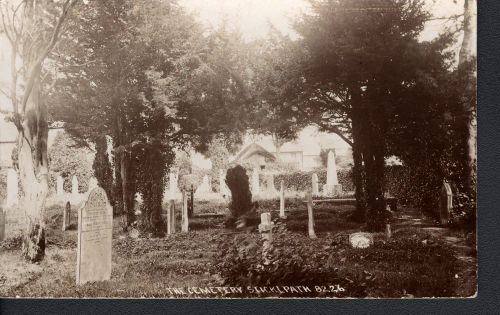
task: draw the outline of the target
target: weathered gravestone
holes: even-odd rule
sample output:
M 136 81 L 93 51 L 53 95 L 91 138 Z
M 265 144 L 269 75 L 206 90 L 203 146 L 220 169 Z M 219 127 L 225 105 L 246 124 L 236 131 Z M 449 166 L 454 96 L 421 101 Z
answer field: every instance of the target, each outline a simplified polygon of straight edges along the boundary
M 188 208 L 188 198 L 187 193 L 184 189 L 182 192 L 182 211 L 181 216 L 182 214 L 181 221 L 181 232 L 187 233 L 189 230 Z
M 443 225 L 447 224 L 449 219 L 450 213 L 453 207 L 452 201 L 453 197 L 452 191 L 450 186 L 448 182 L 443 182 L 443 185 L 441 190 L 440 199 L 440 223 Z
M 5 206 L 8 207 L 18 204 L 18 175 L 16 171 L 14 169 L 10 168 L 7 173 L 7 197 Z
M 71 223 L 71 205 L 69 201 L 68 200 L 63 211 L 63 221 L 62 230 L 65 231 L 70 227 Z
M 1 241 L 5 239 L 5 231 L 6 219 L 6 215 L 2 207 L 0 205 L 0 241 Z
M 95 187 L 89 194 L 87 199 L 82 207 L 78 210 L 78 228 L 77 265 L 76 284 L 79 285 L 88 282 L 109 280 L 111 275 L 112 241 L 113 213 L 112 208 L 107 199 L 105 191 L 100 187 Z
M 372 234 L 363 232 L 356 232 L 358 233 L 353 233 L 349 235 L 349 242 L 353 248 L 366 248 L 370 246 L 374 243 Z
M 169 205 L 167 212 L 167 234 L 171 234 L 175 233 L 175 202 L 174 200 L 170 200 Z
M 309 191 L 307 194 L 307 200 L 308 220 L 308 233 L 310 238 L 312 239 L 316 239 L 317 237 L 315 233 L 314 226 L 314 221 L 313 206 L 312 195 Z
M 328 155 L 327 166 L 327 183 L 324 185 L 323 190 L 325 196 L 337 196 L 342 194 L 342 187 L 343 186 L 339 185 L 336 166 L 335 157 L 333 151 L 329 151 Z
M 268 253 L 271 247 L 272 239 L 272 229 L 274 224 L 271 220 L 271 214 L 268 212 L 261 214 L 261 222 L 258 227 L 259 231 L 261 234 L 263 241 L 263 248 L 262 253 L 264 257 L 264 261 L 267 263 L 269 262 Z
M 286 218 L 285 211 L 285 193 L 284 186 L 284 182 L 282 179 L 280 187 L 280 210 L 279 214 L 280 218 L 284 219 Z
M 319 184 L 318 175 L 315 173 L 313 173 L 312 176 L 312 194 L 314 195 L 318 195 L 319 193 Z

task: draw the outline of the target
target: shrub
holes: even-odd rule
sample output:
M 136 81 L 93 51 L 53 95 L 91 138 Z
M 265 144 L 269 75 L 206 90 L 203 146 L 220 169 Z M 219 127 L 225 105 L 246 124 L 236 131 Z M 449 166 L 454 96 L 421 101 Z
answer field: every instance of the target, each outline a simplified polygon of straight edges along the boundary
M 416 297 L 447 296 L 454 296 L 454 277 L 458 263 L 451 250 L 435 240 L 416 238 L 394 238 L 388 241 L 376 239 L 374 245 L 365 249 L 357 249 L 349 247 L 347 234 L 340 234 L 315 240 L 299 234 L 287 232 L 278 227 L 278 232 L 273 235 L 273 243 L 265 259 L 262 254 L 262 244 L 261 237 L 255 233 L 229 237 L 221 241 L 220 250 L 216 258 L 216 267 L 222 276 L 225 286 L 308 286 L 312 292 L 299 294 L 295 293 L 283 294 L 279 296 L 302 296 L 316 297 L 325 295 L 339 297 L 403 297 L 411 294 Z M 316 292 L 314 287 L 328 287 L 338 285 L 346 290 L 342 292 L 330 293 Z M 273 293 L 263 293 L 262 296 L 277 296 Z
M 231 197 L 230 210 L 233 217 L 237 218 L 249 213 L 252 208 L 252 195 L 249 188 L 249 180 L 245 170 L 242 166 L 236 165 L 235 167 L 228 169 L 226 176 L 226 183 L 231 192 Z
M 76 175 L 78 180 L 79 192 L 84 192 L 88 190 L 88 182 L 93 173 L 92 166 L 92 161 L 93 153 L 90 149 L 78 146 L 76 142 L 72 139 L 70 135 L 64 132 L 60 132 L 56 137 L 53 144 L 48 150 L 50 170 L 49 177 L 50 183 L 49 187 L 55 187 L 57 174 L 59 174 L 63 177 L 64 181 L 63 187 L 66 192 L 71 192 L 71 181 L 73 176 Z

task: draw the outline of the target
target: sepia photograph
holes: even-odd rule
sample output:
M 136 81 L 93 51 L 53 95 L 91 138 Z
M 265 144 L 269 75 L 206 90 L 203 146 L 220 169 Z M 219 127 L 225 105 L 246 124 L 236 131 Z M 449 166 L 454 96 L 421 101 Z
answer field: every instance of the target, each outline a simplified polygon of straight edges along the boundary
M 0 0 L 0 298 L 291 299 L 381 299 L 478 298 L 477 278 L 477 0 Z

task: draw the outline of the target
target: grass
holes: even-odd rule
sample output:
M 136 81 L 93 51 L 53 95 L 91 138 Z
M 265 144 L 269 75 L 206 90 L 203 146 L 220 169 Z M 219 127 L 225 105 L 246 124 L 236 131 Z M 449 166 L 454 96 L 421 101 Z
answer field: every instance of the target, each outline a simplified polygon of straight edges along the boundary
M 189 287 L 200 287 L 221 286 L 223 281 L 215 266 L 215 258 L 220 250 L 220 241 L 231 236 L 234 231 L 222 229 L 224 217 L 190 219 L 190 233 L 178 233 L 161 238 L 131 238 L 121 230 L 121 217 L 114 218 L 112 269 L 111 281 L 85 284 L 81 286 L 75 286 L 76 260 L 76 240 L 77 232 L 75 228 L 65 231 L 61 230 L 63 204 L 57 204 L 47 208 L 47 246 L 45 259 L 40 264 L 30 264 L 20 259 L 20 241 L 10 239 L 0 242 L 0 296 L 41 297 L 211 297 L 223 295 L 210 293 L 202 295 L 187 292 Z M 347 218 L 354 208 L 350 206 L 336 206 L 318 203 L 315 207 L 315 224 L 319 242 L 329 239 L 331 235 L 346 235 L 362 228 L 359 224 L 351 222 Z M 396 270 L 391 264 L 391 252 L 394 248 L 387 248 L 383 264 L 376 260 L 360 259 L 351 262 L 346 252 L 335 253 L 338 260 L 343 268 L 363 269 L 372 274 L 390 277 L 392 270 L 409 274 L 419 273 L 410 262 L 404 263 L 400 261 Z M 307 238 L 307 213 L 301 200 L 287 200 L 288 218 L 285 222 L 291 238 Z M 474 294 L 476 286 L 475 261 L 473 256 L 472 261 L 460 260 L 457 282 L 449 296 L 469 296 Z M 400 227 L 394 233 L 394 238 L 406 239 L 425 238 L 429 233 L 422 229 L 410 227 Z M 199 213 L 225 213 L 228 205 L 215 202 L 195 204 L 195 215 Z M 275 220 L 278 216 L 279 204 L 277 200 L 259 202 L 259 212 L 270 211 Z M 474 244 L 467 235 L 450 232 L 452 236 L 460 239 L 460 245 Z M 242 232 L 255 236 L 258 228 L 254 226 Z M 73 224 L 78 222 L 74 206 L 71 219 Z M 376 234 L 374 238 L 380 242 L 383 238 L 383 234 Z M 183 288 L 184 292 L 177 292 L 168 288 Z M 404 250 L 396 255 L 403 258 L 406 254 Z M 397 274 L 393 274 L 396 279 L 405 278 Z M 180 228 L 180 216 L 176 227 Z

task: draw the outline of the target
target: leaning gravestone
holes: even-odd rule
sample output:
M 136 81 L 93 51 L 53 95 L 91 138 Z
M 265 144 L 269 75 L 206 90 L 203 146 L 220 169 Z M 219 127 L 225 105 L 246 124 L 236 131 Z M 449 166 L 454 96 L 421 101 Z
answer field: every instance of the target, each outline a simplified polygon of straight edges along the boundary
M 440 199 L 440 222 L 443 226 L 444 225 L 448 223 L 450 213 L 453 207 L 452 201 L 453 197 L 452 191 L 450 186 L 448 182 L 444 182 L 441 190 Z
M 113 214 L 112 208 L 107 199 L 105 191 L 100 187 L 96 187 L 90 192 L 86 201 L 83 206 L 79 209 L 78 216 L 78 231 L 77 264 L 76 285 L 83 284 L 87 282 L 109 280 L 111 275 L 112 236 Z

